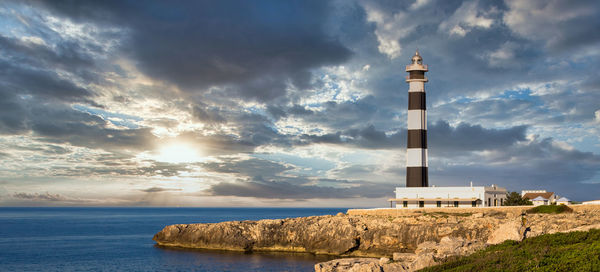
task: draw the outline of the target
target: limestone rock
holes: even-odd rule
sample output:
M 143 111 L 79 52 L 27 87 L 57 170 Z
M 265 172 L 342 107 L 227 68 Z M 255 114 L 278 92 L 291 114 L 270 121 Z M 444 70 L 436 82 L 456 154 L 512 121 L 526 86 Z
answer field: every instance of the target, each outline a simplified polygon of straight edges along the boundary
M 416 254 L 412 253 L 393 253 L 393 261 L 398 262 L 405 262 L 409 263 L 415 260 L 417 256 Z
M 416 211 L 405 211 L 396 215 L 358 215 L 350 213 L 337 216 L 315 216 L 300 218 L 252 221 L 236 221 L 208 224 L 183 224 L 167 226 L 152 238 L 161 246 L 174 246 L 188 248 L 221 249 L 243 251 L 282 251 L 351 256 L 393 257 L 395 262 L 380 265 L 377 257 L 375 263 L 385 270 L 387 266 L 396 269 L 413 269 L 412 264 L 431 263 L 430 255 L 435 263 L 454 255 L 464 255 L 482 248 L 487 244 L 500 243 L 508 239 L 521 241 L 525 229 L 529 229 L 527 238 L 548 233 L 584 230 L 600 226 L 600 208 L 588 207 L 579 208 L 574 207 L 575 212 L 566 214 L 531 214 L 527 216 L 526 226 L 521 226 L 521 212 L 511 210 L 510 214 L 499 209 L 476 209 L 473 214 L 467 217 L 452 214 L 450 210 L 427 214 Z
M 424 253 L 426 254 L 418 255 L 418 256 L 410 265 L 410 267 L 411 271 L 414 271 L 437 264 L 437 263 L 434 257 L 433 253 Z
M 390 259 L 386 257 L 383 257 L 379 259 L 379 264 L 382 265 L 386 264 L 390 262 Z
M 522 223 L 515 219 L 502 224 L 490 235 L 487 241 L 488 244 L 498 244 L 503 242 L 507 240 L 512 240 L 519 241 L 522 239 L 521 224 Z
M 343 259 L 338 259 L 326 262 L 318 263 L 314 266 L 316 272 L 325 272 L 348 271 L 380 271 L 382 270 L 365 270 L 367 269 L 374 269 L 373 264 L 378 267 L 379 259 L 375 258 L 345 258 Z M 359 270 L 363 268 L 364 270 Z
M 437 248 L 437 243 L 434 241 L 425 241 L 427 242 L 420 243 L 415 251 L 415 254 L 420 255 L 424 254 L 425 253 L 432 253 L 436 252 Z

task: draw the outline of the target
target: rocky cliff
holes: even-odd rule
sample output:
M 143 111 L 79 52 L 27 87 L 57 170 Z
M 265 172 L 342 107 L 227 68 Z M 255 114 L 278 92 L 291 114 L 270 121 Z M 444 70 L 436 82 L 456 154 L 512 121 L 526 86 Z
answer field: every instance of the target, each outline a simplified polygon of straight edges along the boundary
M 184 224 L 167 226 L 153 237 L 158 245 L 191 248 L 220 249 L 242 251 L 287 251 L 350 256 L 392 257 L 394 253 L 414 253 L 427 242 L 439 245 L 444 242 L 443 237 L 462 243 L 458 248 L 478 249 L 487 243 L 496 243 L 509 239 L 520 239 L 526 227 L 529 227 L 528 236 L 595 227 L 600 227 L 600 206 L 593 207 L 574 208 L 575 212 L 555 215 L 541 214 L 528 215 L 525 227 L 519 213 L 512 210 L 492 209 L 474 209 L 470 212 L 459 212 L 455 209 L 438 209 L 431 212 L 414 210 L 409 213 L 374 214 L 364 213 L 357 215 L 338 214 L 337 216 L 315 216 L 311 217 L 253 221 L 236 221 L 208 224 Z

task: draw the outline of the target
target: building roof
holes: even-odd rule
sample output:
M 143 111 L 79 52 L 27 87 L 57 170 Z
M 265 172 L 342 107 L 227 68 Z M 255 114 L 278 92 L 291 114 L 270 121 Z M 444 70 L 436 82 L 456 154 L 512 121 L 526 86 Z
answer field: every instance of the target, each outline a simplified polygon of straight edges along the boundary
M 543 193 L 525 193 L 527 194 L 523 195 L 523 198 L 526 198 L 531 200 L 536 198 L 540 196 L 546 199 L 550 199 L 551 197 L 554 193 L 552 192 L 547 192 Z
M 547 201 L 549 200 L 541 196 L 539 196 L 534 199 L 531 200 L 535 201 Z
M 562 197 L 558 199 L 557 202 L 569 202 L 570 200 L 569 199 L 565 197 Z
M 387 200 L 389 201 L 480 201 L 481 199 L 474 197 L 470 198 L 393 198 Z

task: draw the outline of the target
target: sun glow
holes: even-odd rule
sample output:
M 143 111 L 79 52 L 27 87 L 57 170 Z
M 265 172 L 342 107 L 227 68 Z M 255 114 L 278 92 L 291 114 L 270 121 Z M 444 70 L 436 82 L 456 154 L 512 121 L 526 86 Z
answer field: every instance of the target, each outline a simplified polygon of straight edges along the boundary
M 165 162 L 170 163 L 188 163 L 204 161 L 206 158 L 201 155 L 196 148 L 185 144 L 171 144 L 160 148 L 157 155 L 153 158 L 157 161 Z

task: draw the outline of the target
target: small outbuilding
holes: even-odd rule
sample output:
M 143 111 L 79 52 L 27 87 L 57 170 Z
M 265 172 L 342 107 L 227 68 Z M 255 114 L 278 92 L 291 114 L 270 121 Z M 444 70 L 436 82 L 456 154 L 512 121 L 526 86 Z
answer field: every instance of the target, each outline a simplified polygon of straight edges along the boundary
M 541 196 L 539 196 L 531 200 L 534 206 L 547 205 L 549 204 L 549 200 Z
M 557 200 L 556 199 L 556 204 L 559 205 L 570 205 L 571 203 L 571 202 L 568 198 L 564 197 L 562 197 Z

